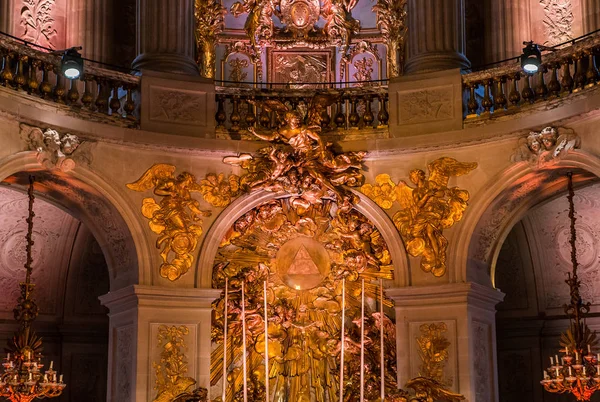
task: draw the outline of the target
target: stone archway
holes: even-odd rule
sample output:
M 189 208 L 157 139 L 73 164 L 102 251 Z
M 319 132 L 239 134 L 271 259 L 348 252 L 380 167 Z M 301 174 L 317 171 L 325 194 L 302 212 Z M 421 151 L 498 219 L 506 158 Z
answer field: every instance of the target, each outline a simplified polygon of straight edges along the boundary
M 569 153 L 566 157 L 555 164 L 544 169 L 535 170 L 525 164 L 515 164 L 491 179 L 488 187 L 473 200 L 471 214 L 467 214 L 461 230 L 465 235 L 459 237 L 454 259 L 455 266 L 460 267 L 456 274 L 456 282 L 470 281 L 493 287 L 495 263 L 502 245 L 512 226 L 522 218 L 531 208 L 565 189 L 566 171 L 573 171 L 576 185 L 594 180 L 600 177 L 600 159 L 583 151 L 577 150 Z

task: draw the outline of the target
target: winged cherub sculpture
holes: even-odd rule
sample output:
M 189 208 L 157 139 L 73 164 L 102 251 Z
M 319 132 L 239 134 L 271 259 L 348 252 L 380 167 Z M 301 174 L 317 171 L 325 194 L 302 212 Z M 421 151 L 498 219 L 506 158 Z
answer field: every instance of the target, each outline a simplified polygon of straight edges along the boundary
M 145 198 L 142 203 L 142 214 L 149 219 L 150 229 L 159 236 L 156 242 L 156 247 L 162 249 L 160 254 L 163 260 L 160 270 L 160 275 L 165 278 L 174 281 L 189 270 L 193 261 L 193 253 L 198 244 L 198 240 L 202 233 L 201 217 L 210 216 L 210 211 L 204 211 L 200 210 L 199 202 L 191 197 L 191 192 L 201 192 L 202 188 L 191 173 L 185 172 L 175 176 L 175 166 L 167 164 L 155 164 L 149 169 L 134 183 L 126 184 L 129 189 L 140 192 L 146 191 L 153 188 L 154 194 L 162 198 L 158 203 L 152 198 Z
M 470 193 L 457 187 L 448 188 L 449 177 L 465 175 L 477 167 L 477 163 L 464 163 L 448 157 L 442 157 L 428 164 L 429 178 L 426 178 L 425 171 L 418 169 L 412 170 L 409 175 L 411 181 L 416 187 L 411 187 L 402 181 L 395 187 L 396 197 L 402 208 L 393 218 L 395 224 L 404 240 L 407 252 L 412 256 L 416 257 L 421 256 L 421 268 L 426 272 L 432 272 L 435 277 L 442 277 L 446 271 L 446 251 L 448 242 L 442 231 L 452 226 L 461 219 L 466 208 Z

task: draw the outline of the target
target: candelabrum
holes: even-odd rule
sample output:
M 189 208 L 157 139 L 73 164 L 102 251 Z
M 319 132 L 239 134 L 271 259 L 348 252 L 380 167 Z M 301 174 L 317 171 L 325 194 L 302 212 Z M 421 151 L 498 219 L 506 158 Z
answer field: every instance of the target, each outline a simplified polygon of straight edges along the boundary
M 578 265 L 576 251 L 576 243 L 575 216 L 573 199 L 574 195 L 572 180 L 572 173 L 568 173 L 568 193 L 570 228 L 571 235 L 570 239 L 572 270 L 566 281 L 570 289 L 570 303 L 564 306 L 565 313 L 570 318 L 570 327 L 561 337 L 560 343 L 563 348 L 559 350 L 562 356 L 556 355 L 550 358 L 550 365 L 544 372 L 544 379 L 540 382 L 548 392 L 555 393 L 571 393 L 580 401 L 589 401 L 593 393 L 600 388 L 600 354 L 594 355 L 592 348 L 597 344 L 596 333 L 591 331 L 587 325 L 585 319 L 590 309 L 590 303 L 583 303 L 579 290 L 580 284 L 577 274 Z
M 32 263 L 33 229 L 33 204 L 34 200 L 33 187 L 33 177 L 30 177 L 30 183 L 28 192 L 29 200 L 29 214 L 27 220 L 28 228 L 26 238 L 26 275 L 25 282 L 20 283 L 21 293 L 16 307 L 13 311 L 16 320 L 21 326 L 7 347 L 9 351 L 2 365 L 4 371 L 0 375 L 0 397 L 4 397 L 13 402 L 29 402 L 35 399 L 58 397 L 66 386 L 63 382 L 63 375 L 57 376 L 57 372 L 53 368 L 53 362 L 51 362 L 49 368 L 42 372 L 43 367 L 42 360 L 42 339 L 37 336 L 32 328 L 32 324 L 38 314 L 38 308 L 32 297 L 34 286 L 31 282 Z

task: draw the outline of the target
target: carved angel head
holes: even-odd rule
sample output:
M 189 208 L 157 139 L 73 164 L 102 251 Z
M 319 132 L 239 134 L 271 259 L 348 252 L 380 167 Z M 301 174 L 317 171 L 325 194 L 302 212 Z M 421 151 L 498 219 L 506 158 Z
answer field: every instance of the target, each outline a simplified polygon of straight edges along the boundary
M 540 133 L 541 140 L 545 150 L 549 150 L 553 149 L 556 144 L 557 139 L 558 135 L 557 130 L 553 127 L 545 127 Z
M 285 114 L 285 120 L 290 127 L 290 128 L 295 129 L 300 127 L 301 125 L 302 119 L 299 113 L 295 111 L 290 111 Z
M 530 151 L 535 154 L 539 153 L 541 149 L 540 134 L 536 133 L 538 132 L 530 132 L 527 138 L 527 145 Z
M 79 147 L 80 143 L 79 138 L 73 134 L 69 134 L 67 133 L 60 139 L 62 152 L 66 155 L 70 155 Z

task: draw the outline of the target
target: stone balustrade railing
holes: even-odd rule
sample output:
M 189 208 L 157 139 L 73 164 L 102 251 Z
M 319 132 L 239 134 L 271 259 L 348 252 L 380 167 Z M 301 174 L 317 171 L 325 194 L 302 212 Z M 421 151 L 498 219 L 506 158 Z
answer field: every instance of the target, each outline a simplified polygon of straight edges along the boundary
M 61 56 L 37 50 L 6 37 L 0 37 L 0 55 L 1 59 L 0 82 L 3 86 L 70 107 L 77 111 L 85 110 L 91 113 L 119 120 L 125 125 L 138 127 L 138 106 L 139 99 L 140 77 L 98 67 L 91 63 L 85 62 L 84 73 L 79 79 L 69 80 L 61 74 Z
M 344 136 L 353 130 L 370 131 L 387 131 L 389 116 L 387 108 L 388 96 L 388 86 L 380 84 L 357 87 L 321 90 L 311 89 L 261 89 L 249 87 L 242 87 L 220 86 L 216 88 L 217 111 L 215 116 L 217 124 L 217 131 L 235 137 L 244 138 L 250 126 L 268 130 L 278 128 L 280 124 L 278 113 L 261 106 L 265 101 L 278 100 L 285 104 L 289 110 L 297 110 L 305 116 L 316 94 L 326 94 L 333 103 L 322 112 L 321 127 L 323 134 L 339 135 Z
M 516 113 L 531 105 L 566 96 L 579 91 L 595 86 L 600 80 L 600 75 L 596 63 L 600 54 L 600 33 L 596 33 L 575 42 L 570 43 L 553 52 L 544 53 L 541 66 L 537 74 L 529 75 L 524 73 L 518 59 L 511 64 L 462 75 L 463 89 L 465 93 L 464 100 L 464 114 L 467 120 L 474 119 L 484 119 L 499 115 Z

